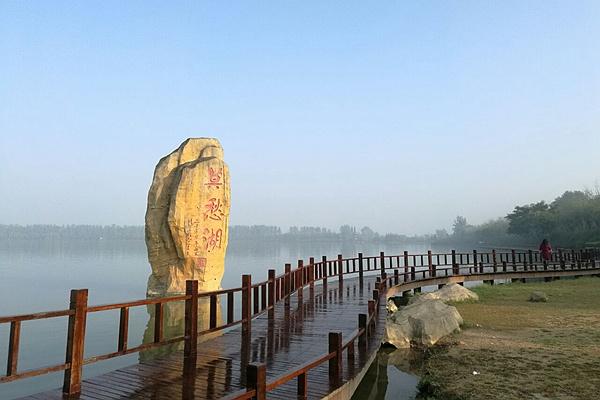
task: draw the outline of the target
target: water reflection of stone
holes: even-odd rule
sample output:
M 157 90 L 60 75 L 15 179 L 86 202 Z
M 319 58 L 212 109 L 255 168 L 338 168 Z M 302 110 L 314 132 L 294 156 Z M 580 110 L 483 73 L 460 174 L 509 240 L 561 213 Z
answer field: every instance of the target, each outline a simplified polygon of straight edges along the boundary
M 184 335 L 185 321 L 185 302 L 182 301 L 178 302 L 163 303 L 163 333 L 165 340 Z M 166 356 L 177 351 L 183 350 L 184 346 L 184 341 L 160 346 L 140 352 L 139 361 L 145 361 Z M 210 325 L 210 299 L 207 297 L 198 299 L 198 332 L 208 330 Z M 155 305 L 148 305 L 147 310 L 149 317 L 143 337 L 143 343 L 152 343 L 154 339 L 155 313 Z M 217 298 L 217 326 L 223 325 L 220 298 Z M 222 330 L 213 333 L 199 336 L 198 343 L 222 334 Z
M 353 399 L 382 400 L 390 399 L 401 400 L 411 400 L 416 398 L 417 392 L 417 385 L 421 371 L 423 362 L 423 353 L 419 351 L 411 349 L 396 349 L 388 347 L 382 347 L 379 351 L 376 359 L 371 365 L 365 376 L 354 394 Z

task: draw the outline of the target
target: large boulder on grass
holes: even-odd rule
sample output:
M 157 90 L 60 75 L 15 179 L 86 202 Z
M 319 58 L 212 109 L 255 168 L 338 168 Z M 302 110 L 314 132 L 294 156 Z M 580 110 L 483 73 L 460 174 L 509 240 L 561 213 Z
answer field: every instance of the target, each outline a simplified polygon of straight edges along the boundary
M 479 299 L 478 295 L 472 291 L 456 283 L 452 283 L 444 286 L 444 287 L 436 291 L 423 294 L 415 297 L 410 300 L 410 303 L 413 303 L 425 300 L 432 300 L 436 299 L 445 302 L 458 302 L 470 300 L 474 301 L 478 301 Z
M 397 348 L 408 348 L 412 344 L 416 345 L 429 346 L 434 344 L 443 337 L 448 335 L 457 330 L 459 330 L 463 320 L 455 307 L 447 305 L 443 301 L 435 299 L 429 299 L 416 302 L 400 309 L 387 317 L 385 332 L 381 343 L 387 343 L 392 345 Z

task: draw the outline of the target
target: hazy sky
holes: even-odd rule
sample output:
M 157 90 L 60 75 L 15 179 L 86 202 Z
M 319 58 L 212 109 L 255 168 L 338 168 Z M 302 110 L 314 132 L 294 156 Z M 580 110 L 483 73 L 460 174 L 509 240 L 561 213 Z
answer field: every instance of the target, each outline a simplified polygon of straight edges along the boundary
M 43 223 L 142 224 L 153 170 L 157 160 L 191 136 L 214 136 L 221 140 L 232 175 L 232 224 L 320 225 L 337 228 L 341 224 L 368 225 L 381 232 L 422 233 L 449 226 L 458 213 L 475 223 L 508 213 L 515 205 L 553 198 L 565 190 L 592 187 L 600 180 L 600 1 L 353 2 L 349 1 L 251 2 L 114 2 L 0 1 L 0 223 Z

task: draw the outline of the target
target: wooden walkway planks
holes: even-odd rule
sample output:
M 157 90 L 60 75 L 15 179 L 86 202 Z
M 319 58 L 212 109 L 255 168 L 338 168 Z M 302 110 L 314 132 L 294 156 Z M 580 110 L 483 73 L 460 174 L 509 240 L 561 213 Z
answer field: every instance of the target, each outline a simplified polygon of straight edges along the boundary
M 79 398 L 92 400 L 149 399 L 215 399 L 246 388 L 246 365 L 251 362 L 264 362 L 267 368 L 267 382 L 297 368 L 328 351 L 328 333 L 332 331 L 342 332 L 342 337 L 348 337 L 358 328 L 358 313 L 367 313 L 368 300 L 372 299 L 372 290 L 375 286 L 375 277 L 366 275 L 362 291 L 358 279 L 345 279 L 341 288 L 337 280 L 331 281 L 326 286 L 316 285 L 312 297 L 309 289 L 305 288 L 300 304 L 297 294 L 291 297 L 288 306 L 283 300 L 275 305 L 275 319 L 269 320 L 267 312 L 252 320 L 251 335 L 243 336 L 239 326 L 199 344 L 197 359 L 197 372 L 193 380 L 183 376 L 183 352 L 178 351 L 166 357 L 153 359 L 145 357 L 137 364 L 84 380 Z M 375 335 L 371 336 L 367 353 L 356 351 L 353 364 L 344 360 L 343 380 L 347 381 L 360 371 L 369 359 L 368 355 L 377 350 L 385 316 L 385 311 L 379 313 Z M 329 381 L 327 361 L 308 372 L 308 398 L 320 398 L 330 393 L 336 387 Z M 297 380 L 295 379 L 267 393 L 269 398 L 280 399 L 296 398 Z M 62 398 L 61 389 L 22 398 L 39 400 Z

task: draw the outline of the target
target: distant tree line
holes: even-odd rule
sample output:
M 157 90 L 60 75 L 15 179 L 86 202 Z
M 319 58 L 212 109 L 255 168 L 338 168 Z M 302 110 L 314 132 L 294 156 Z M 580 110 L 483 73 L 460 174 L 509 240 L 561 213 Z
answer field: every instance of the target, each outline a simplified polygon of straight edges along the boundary
M 19 225 L 0 225 L 0 240 L 72 240 L 138 240 L 144 238 L 144 226 L 96 225 L 29 225 L 25 226 Z
M 485 246 L 536 246 L 544 238 L 548 238 L 553 245 L 564 247 L 600 246 L 600 190 L 594 191 L 567 191 L 550 203 L 542 201 L 528 205 L 516 206 L 514 210 L 506 216 L 477 225 L 471 225 L 464 216 L 457 216 L 449 233 L 444 229 L 439 229 L 433 234 L 417 236 L 411 236 L 390 233 L 381 235 L 365 225 L 359 229 L 350 225 L 343 225 L 336 231 L 324 227 L 292 226 L 286 233 L 279 226 L 255 225 L 233 225 L 229 227 L 229 236 L 232 241 L 293 242 L 358 242 L 435 244 L 442 245 L 457 244 Z M 144 226 L 56 225 L 0 225 L 0 241 L 17 240 L 55 239 L 60 240 L 144 240 Z
M 395 234 L 388 234 L 382 235 L 365 226 L 359 230 L 355 227 L 348 225 L 342 225 L 337 232 L 326 227 L 292 226 L 286 233 L 279 226 L 257 225 L 231 225 L 229 229 L 229 238 L 233 241 L 290 242 L 409 242 L 413 241 L 422 242 L 430 239 L 428 237 L 410 236 Z M 0 241 L 19 240 L 144 240 L 144 226 L 126 226 L 112 225 L 108 226 L 94 225 L 26 225 L 0 225 Z
M 537 246 L 543 238 L 547 238 L 554 246 L 573 247 L 600 246 L 600 191 L 566 191 L 549 204 L 544 201 L 515 207 L 515 209 L 505 217 L 489 221 L 480 225 L 470 225 L 464 216 L 456 216 L 451 234 L 444 230 L 439 230 L 433 235 L 432 243 L 474 243 L 494 246 L 511 245 Z

